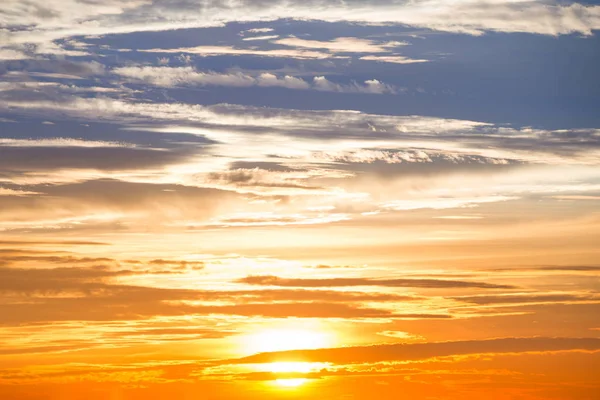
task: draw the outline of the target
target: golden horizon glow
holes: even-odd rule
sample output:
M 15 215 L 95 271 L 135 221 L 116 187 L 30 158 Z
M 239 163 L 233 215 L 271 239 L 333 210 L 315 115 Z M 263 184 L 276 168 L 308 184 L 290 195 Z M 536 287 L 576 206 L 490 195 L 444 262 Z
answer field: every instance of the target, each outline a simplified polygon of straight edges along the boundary
M 600 8 L 599 0 L 0 0 L 0 351 L 0 400 L 600 400 Z

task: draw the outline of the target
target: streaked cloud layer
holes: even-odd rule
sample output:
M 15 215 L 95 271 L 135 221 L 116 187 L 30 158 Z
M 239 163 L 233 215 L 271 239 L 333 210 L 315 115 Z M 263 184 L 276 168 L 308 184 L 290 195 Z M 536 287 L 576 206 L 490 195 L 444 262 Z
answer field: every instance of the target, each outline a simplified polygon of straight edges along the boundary
M 489 0 L 427 1 L 358 0 L 160 1 L 7 0 L 0 9 L 0 399 L 196 399 L 396 399 L 399 393 L 413 399 L 592 399 L 598 397 L 600 358 L 600 171 L 599 6 L 591 2 Z

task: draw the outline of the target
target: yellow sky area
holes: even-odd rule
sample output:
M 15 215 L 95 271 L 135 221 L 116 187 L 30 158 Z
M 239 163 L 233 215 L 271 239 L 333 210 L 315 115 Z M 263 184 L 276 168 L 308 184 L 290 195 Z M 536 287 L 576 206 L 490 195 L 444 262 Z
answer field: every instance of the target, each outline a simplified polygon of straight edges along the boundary
M 588 204 L 576 212 L 562 213 L 573 206 L 561 203 L 584 200 L 557 200 L 551 204 L 519 201 L 512 204 L 520 217 L 507 218 L 507 202 L 434 210 L 390 210 L 326 224 L 222 227 L 199 229 L 67 232 L 59 238 L 50 232 L 24 236 L 4 232 L 0 244 L 0 299 L 0 399 L 88 400 L 223 399 L 364 399 L 379 398 L 450 399 L 589 400 L 598 396 L 599 343 L 579 342 L 573 338 L 600 339 L 599 253 L 596 237 L 600 235 L 600 223 Z M 515 343 L 488 345 L 488 339 L 513 338 Z M 390 344 L 406 345 L 406 350 L 378 348 Z M 530 342 L 532 338 L 550 338 L 548 342 Z M 329 348 L 343 349 L 343 353 L 330 352 Z M 258 353 L 267 358 L 251 359 Z

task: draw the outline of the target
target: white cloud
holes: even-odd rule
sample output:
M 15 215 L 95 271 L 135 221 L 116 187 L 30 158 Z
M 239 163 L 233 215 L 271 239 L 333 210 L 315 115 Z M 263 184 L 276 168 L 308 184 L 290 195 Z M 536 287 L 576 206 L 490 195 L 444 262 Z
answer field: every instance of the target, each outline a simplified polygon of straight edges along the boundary
M 75 98 L 71 101 L 63 102 L 56 102 L 44 100 L 33 101 L 6 101 L 0 104 L 0 109 L 9 107 L 15 112 L 30 112 L 39 115 L 62 115 L 89 120 L 115 119 L 121 122 L 147 122 L 147 117 L 152 117 L 155 121 L 162 120 L 177 122 L 185 125 L 195 122 L 209 123 L 216 125 L 239 126 L 301 130 L 307 132 L 329 130 L 334 126 L 338 130 L 343 130 L 346 137 L 357 131 L 371 136 L 373 130 L 407 135 L 427 133 L 437 135 L 459 131 L 465 134 L 491 124 L 481 122 L 418 116 L 395 116 L 368 114 L 356 111 L 340 110 L 313 111 L 274 109 L 226 104 L 207 106 L 176 103 L 154 103 L 134 102 L 100 97 L 98 98 Z
M 385 56 L 380 56 L 371 55 L 365 56 L 360 57 L 360 60 L 381 62 L 390 63 L 404 64 L 419 63 L 427 62 L 430 60 L 422 59 L 412 59 L 407 57 L 395 55 Z
M 267 36 L 262 36 L 248 37 L 241 39 L 244 41 L 259 41 L 275 39 L 279 37 L 278 35 L 265 35 Z
M 291 18 L 367 24 L 404 24 L 444 31 L 481 34 L 487 31 L 532 33 L 550 35 L 558 35 L 575 33 L 587 35 L 600 28 L 600 6 L 591 5 L 550 3 L 546 1 L 486 0 L 430 0 L 414 2 L 399 2 L 392 0 L 384 0 L 357 2 L 326 0 L 290 3 L 286 0 L 253 1 L 223 0 L 192 0 L 177 2 L 153 2 L 149 0 L 108 0 L 100 2 L 92 2 L 81 0 L 4 0 L 3 6 L 4 13 L 0 15 L 0 25 L 8 28 L 1 32 L 0 43 L 30 43 L 51 42 L 57 39 L 81 35 L 94 35 L 216 26 L 235 21 L 264 21 Z
M 0 47 L 0 60 L 19 60 L 31 58 L 22 52 L 14 49 L 8 48 L 4 48 Z
M 365 81 L 364 84 L 353 83 L 349 84 L 338 84 L 330 81 L 322 76 L 313 78 L 313 83 L 316 90 L 336 92 L 359 93 L 382 94 L 388 93 L 393 94 L 397 93 L 397 90 L 391 85 L 385 84 L 375 79 Z
M 35 53 L 41 55 L 64 56 L 74 57 L 83 56 L 90 56 L 91 53 L 81 50 L 74 49 L 72 50 L 66 49 L 62 46 L 54 42 L 50 41 L 48 42 L 42 42 L 37 44 L 35 49 Z M 72 42 L 68 42 L 69 44 Z
M 67 117 L 90 121 L 108 121 L 126 124 L 143 124 L 141 129 L 196 133 L 216 141 L 238 143 L 250 140 L 259 148 L 263 146 L 267 135 L 274 146 L 273 151 L 289 157 L 303 156 L 319 151 L 337 152 L 341 148 L 348 152 L 359 150 L 420 149 L 430 152 L 443 152 L 447 154 L 467 154 L 499 160 L 509 159 L 529 163 L 562 165 L 566 164 L 597 165 L 600 155 L 597 130 L 582 130 L 556 131 L 506 128 L 482 122 L 419 116 L 402 116 L 380 115 L 344 110 L 291 110 L 223 104 L 209 106 L 175 103 L 132 102 L 107 98 L 82 98 L 70 97 L 60 101 L 27 99 L 21 100 L 8 98 L 0 103 L 0 109 L 15 114 L 25 114 L 52 120 Z M 261 84 L 283 84 L 291 87 L 302 83 L 291 79 L 284 83 L 262 74 Z M 286 145 L 290 137 L 302 137 L 293 148 Z M 246 130 L 258 130 L 261 134 L 247 135 Z M 202 123 L 203 129 L 193 126 Z M 318 142 L 320 147 L 315 147 L 314 142 Z
M 257 86 L 266 87 L 282 87 L 290 89 L 314 90 L 350 93 L 368 93 L 373 94 L 396 93 L 396 89 L 375 79 L 366 81 L 362 84 L 353 83 L 349 84 L 340 84 L 334 83 L 321 76 L 314 78 L 312 82 L 288 75 L 280 76 L 270 73 L 265 73 L 255 76 L 242 72 L 226 73 L 206 72 L 198 71 L 191 66 L 185 67 L 130 66 L 112 69 L 114 73 L 134 81 L 143 82 L 162 87 L 169 87 L 191 85 L 201 85 L 243 87 Z
M 271 73 L 263 73 L 257 77 L 257 86 L 277 86 L 284 87 L 292 89 L 310 89 L 311 85 L 303 79 L 287 75 L 279 77 Z
M 240 73 L 223 74 L 211 72 L 202 72 L 196 71 L 192 66 L 184 67 L 164 67 L 142 66 L 132 66 L 128 67 L 121 67 L 113 69 L 112 72 L 123 77 L 128 78 L 134 81 L 140 81 L 149 83 L 153 85 L 165 87 L 170 87 L 182 85 L 206 85 L 229 86 L 245 87 L 256 85 L 255 80 L 250 76 Z
M 349 58 L 349 53 L 363 53 L 368 52 L 381 53 L 386 52 L 391 53 L 393 47 L 405 44 L 401 42 L 390 42 L 383 44 L 375 44 L 371 41 L 353 38 L 340 38 L 342 41 L 324 42 L 303 40 L 294 38 L 289 38 L 276 41 L 275 43 L 284 44 L 289 47 L 296 47 L 288 49 L 277 49 L 237 48 L 230 46 L 203 46 L 180 48 L 162 48 L 142 49 L 138 52 L 163 53 L 183 53 L 194 54 L 204 57 L 228 55 L 270 57 L 304 59 L 344 59 Z M 369 55 L 360 57 L 361 60 L 404 64 L 428 62 L 424 59 L 414 59 L 394 54 L 388 55 Z M 273 38 L 270 36 L 246 38 L 242 40 L 267 40 Z
M 295 47 L 315 49 L 326 50 L 336 53 L 374 53 L 389 52 L 396 47 L 408 44 L 404 42 L 395 42 L 377 43 L 371 40 L 363 39 L 352 37 L 340 37 L 330 41 L 307 40 L 294 37 L 277 40 L 275 43 L 291 47 Z
M 269 28 L 254 28 L 242 32 L 245 33 L 266 33 L 271 32 L 275 29 Z
M 264 57 L 296 58 L 299 59 L 317 59 L 340 58 L 348 58 L 344 56 L 338 56 L 323 52 L 306 50 L 288 49 L 283 49 L 263 50 L 247 48 L 241 49 L 235 48 L 231 46 L 195 46 L 197 47 L 177 48 L 173 49 L 163 48 L 144 49 L 138 50 L 139 52 L 162 53 L 184 53 L 195 54 L 204 57 L 227 55 L 248 55 Z
M 0 147 L 73 147 L 96 148 L 135 147 L 133 144 L 105 141 L 96 141 L 67 138 L 28 139 L 0 138 Z M 50 122 L 44 122 L 44 124 L 54 124 Z

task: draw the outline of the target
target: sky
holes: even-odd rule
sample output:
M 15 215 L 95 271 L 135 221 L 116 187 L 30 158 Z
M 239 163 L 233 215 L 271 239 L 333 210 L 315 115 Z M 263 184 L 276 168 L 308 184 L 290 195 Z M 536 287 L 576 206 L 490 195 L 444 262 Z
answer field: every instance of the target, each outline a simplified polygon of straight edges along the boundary
M 4 400 L 213 400 L 374 399 L 473 400 L 592 400 L 600 398 L 600 9 L 597 1 L 535 0 L 4 0 L 0 9 L 0 398 Z

